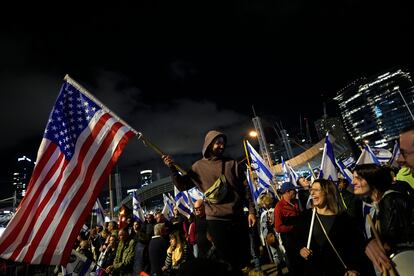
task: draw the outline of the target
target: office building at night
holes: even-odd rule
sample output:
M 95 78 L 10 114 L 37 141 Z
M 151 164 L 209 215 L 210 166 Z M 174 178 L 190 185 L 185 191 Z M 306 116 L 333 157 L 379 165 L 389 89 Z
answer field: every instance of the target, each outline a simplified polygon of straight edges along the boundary
M 400 130 L 404 127 L 413 122 L 414 98 L 414 89 L 410 74 L 407 70 L 397 69 L 373 77 L 358 79 L 339 91 L 337 95 L 334 99 L 338 102 L 345 128 L 357 144 L 369 143 L 370 145 L 378 147 L 391 147 L 394 140 L 398 138 Z

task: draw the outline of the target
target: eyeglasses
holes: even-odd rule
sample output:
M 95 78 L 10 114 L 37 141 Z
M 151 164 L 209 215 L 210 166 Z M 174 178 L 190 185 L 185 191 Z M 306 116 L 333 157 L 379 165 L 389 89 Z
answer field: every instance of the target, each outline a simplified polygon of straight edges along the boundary
M 315 193 L 319 193 L 323 190 L 320 189 L 313 188 L 309 189 L 310 193 L 315 192 Z

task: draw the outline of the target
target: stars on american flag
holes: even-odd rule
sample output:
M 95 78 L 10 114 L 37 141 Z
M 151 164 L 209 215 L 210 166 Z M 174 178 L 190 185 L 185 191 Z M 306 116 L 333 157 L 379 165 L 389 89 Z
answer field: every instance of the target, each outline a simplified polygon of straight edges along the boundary
M 86 128 L 96 112 L 102 109 L 82 94 L 69 84 L 65 84 L 65 89 L 63 89 L 56 102 L 57 103 L 51 113 L 44 136 L 60 147 L 60 149 L 65 155 L 66 159 L 70 160 L 73 155 L 77 139 L 82 131 Z

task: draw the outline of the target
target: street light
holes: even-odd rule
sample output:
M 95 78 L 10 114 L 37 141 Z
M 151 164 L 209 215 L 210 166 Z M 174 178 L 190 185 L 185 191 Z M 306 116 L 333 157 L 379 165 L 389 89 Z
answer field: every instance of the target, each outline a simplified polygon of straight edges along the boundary
M 249 136 L 253 138 L 255 138 L 259 135 L 258 134 L 255 130 L 253 130 L 249 132 Z

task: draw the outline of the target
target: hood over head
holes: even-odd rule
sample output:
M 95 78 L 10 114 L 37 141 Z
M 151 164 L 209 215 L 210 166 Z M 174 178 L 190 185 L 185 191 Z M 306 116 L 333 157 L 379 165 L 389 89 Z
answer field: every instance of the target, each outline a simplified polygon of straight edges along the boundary
M 210 153 L 207 150 L 214 140 L 216 138 L 221 135 L 224 139 L 225 143 L 227 143 L 227 136 L 223 133 L 219 131 L 215 130 L 211 130 L 206 134 L 204 144 L 202 150 L 202 154 L 204 158 L 209 158 L 208 154 Z

